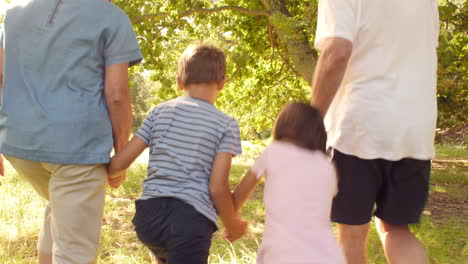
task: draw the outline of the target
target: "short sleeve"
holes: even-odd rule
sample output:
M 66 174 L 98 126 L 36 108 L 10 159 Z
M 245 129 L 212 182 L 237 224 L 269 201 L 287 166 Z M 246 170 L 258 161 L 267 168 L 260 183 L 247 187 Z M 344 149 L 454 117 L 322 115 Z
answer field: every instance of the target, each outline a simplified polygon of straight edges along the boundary
M 130 20 L 123 12 L 119 9 L 110 21 L 111 24 L 109 29 L 105 38 L 105 49 L 104 53 L 105 65 L 106 67 L 117 64 L 128 62 L 130 67 L 138 63 L 142 60 L 142 55 L 139 48 L 137 39 Z
M 238 125 L 237 121 L 233 119 L 228 124 L 222 138 L 217 150 L 217 153 L 224 152 L 232 153 L 234 156 L 243 154 L 242 153 L 239 125 Z
M 355 4 L 355 0 L 319 0 L 318 9 L 317 27 L 314 46 L 319 50 L 323 48 L 322 42 L 326 39 L 336 37 L 343 38 L 353 42 L 358 26 L 358 14 L 357 5 Z
M 267 147 L 264 151 L 256 160 L 253 166 L 251 167 L 250 171 L 256 175 L 257 179 L 259 179 L 265 174 L 267 167 L 267 159 L 268 153 L 269 148 Z
M 141 139 L 148 145 L 150 145 L 151 138 L 151 134 L 153 123 L 153 112 L 155 111 L 152 111 L 144 120 L 138 131 L 137 131 L 135 135 L 139 137 Z

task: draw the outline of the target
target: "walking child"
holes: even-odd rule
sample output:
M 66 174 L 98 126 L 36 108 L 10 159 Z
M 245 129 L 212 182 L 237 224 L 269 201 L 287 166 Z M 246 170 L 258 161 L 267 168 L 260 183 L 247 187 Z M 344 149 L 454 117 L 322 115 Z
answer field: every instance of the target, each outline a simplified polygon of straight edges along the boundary
M 202 264 L 207 262 L 213 232 L 217 230 L 216 222 L 217 212 L 223 222 L 227 239 L 234 241 L 245 233 L 247 225 L 234 210 L 234 205 L 228 183 L 228 179 L 232 156 L 241 154 L 240 134 L 237 121 L 221 112 L 213 105 L 218 94 L 224 88 L 226 63 L 224 53 L 213 46 L 205 45 L 192 45 L 185 50 L 179 61 L 177 80 L 179 89 L 186 91 L 183 96 L 160 104 L 151 111 L 134 137 L 124 149 L 113 157 L 108 168 L 109 177 L 127 168 L 145 148 L 149 146 L 149 156 L 148 177 L 144 180 L 142 196 L 136 201 L 136 211 L 133 221 L 137 235 L 141 242 L 152 251 L 158 263 L 179 264 Z
M 248 198 L 261 178 L 265 176 L 264 200 L 266 211 L 266 218 L 263 239 L 257 257 L 257 264 L 286 264 L 299 263 L 316 264 L 320 263 L 337 264 L 345 264 L 343 255 L 335 240 L 330 220 L 330 215 L 332 200 L 337 191 L 337 179 L 334 167 L 325 154 L 326 135 L 321 114 L 314 108 L 308 105 L 299 103 L 290 103 L 282 111 L 276 121 L 274 132 L 274 140 L 258 158 L 250 170 L 236 188 L 233 194 L 236 211 L 240 208 Z

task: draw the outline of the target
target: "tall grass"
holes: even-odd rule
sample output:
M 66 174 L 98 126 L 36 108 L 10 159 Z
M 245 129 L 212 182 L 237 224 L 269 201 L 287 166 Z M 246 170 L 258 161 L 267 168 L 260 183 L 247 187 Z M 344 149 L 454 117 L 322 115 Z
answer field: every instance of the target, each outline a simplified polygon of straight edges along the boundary
M 36 256 L 36 246 L 39 227 L 42 222 L 43 209 L 45 204 L 33 190 L 19 178 L 12 168 L 7 165 L 7 176 L 0 178 L 0 264 L 18 264 L 37 263 Z M 146 175 L 146 163 L 135 163 L 128 172 L 128 180 L 118 189 L 114 190 L 108 189 L 102 232 L 102 239 L 99 257 L 99 263 L 109 264 L 114 263 L 151 263 L 151 258 L 148 250 L 137 241 L 131 222 L 134 211 L 134 201 L 140 194 L 142 181 Z M 432 263 L 437 264 L 466 263 L 468 256 L 466 221 L 455 214 L 446 216 L 445 221 L 435 223 L 429 216 L 423 216 L 421 223 L 411 227 L 417 237 L 421 239 L 428 252 Z M 242 214 L 250 223 L 250 231 L 246 236 L 233 244 L 224 240 L 218 231 L 214 235 L 209 262 L 224 264 L 255 264 L 256 252 L 261 242 L 265 213 L 262 200 L 263 194 L 263 182 L 261 182 L 249 201 L 243 209 Z M 467 199 L 466 189 L 467 183 L 466 168 L 454 164 L 448 167 L 434 168 L 432 178 L 434 192 L 444 190 L 457 199 Z M 235 160 L 231 171 L 230 182 L 232 186 L 238 183 L 249 167 L 254 157 L 259 154 L 266 143 L 248 145 L 246 153 Z M 369 239 L 369 257 L 370 263 L 386 263 L 381 244 L 372 223 Z M 455 146 L 450 147 L 437 147 L 443 150 L 443 157 L 466 158 L 465 153 Z

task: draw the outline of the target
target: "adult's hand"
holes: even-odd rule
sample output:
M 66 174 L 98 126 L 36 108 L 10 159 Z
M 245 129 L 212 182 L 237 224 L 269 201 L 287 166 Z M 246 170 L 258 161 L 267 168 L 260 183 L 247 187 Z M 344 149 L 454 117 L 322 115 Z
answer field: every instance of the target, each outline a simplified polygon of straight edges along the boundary
M 105 88 L 104 92 L 110 119 L 112 125 L 114 146 L 115 153 L 118 153 L 128 142 L 132 124 L 131 102 L 130 91 L 128 85 L 128 63 L 123 63 L 121 64 L 113 65 L 106 67 L 105 78 Z M 125 170 L 108 176 L 107 181 L 112 188 L 117 188 L 126 178 Z
M 109 174 L 107 178 L 107 182 L 110 187 L 114 188 L 118 188 L 121 184 L 126 178 L 126 171 L 122 171 L 121 173 L 120 171 L 118 175 L 111 175 Z

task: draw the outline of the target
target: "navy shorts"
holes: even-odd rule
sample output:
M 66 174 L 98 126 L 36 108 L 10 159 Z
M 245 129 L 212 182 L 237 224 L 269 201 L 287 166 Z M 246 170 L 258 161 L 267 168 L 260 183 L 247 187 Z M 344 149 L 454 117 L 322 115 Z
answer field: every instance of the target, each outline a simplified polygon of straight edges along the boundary
M 212 235 L 217 229 L 216 225 L 190 205 L 176 198 L 154 198 L 146 200 L 138 200 L 135 202 L 136 212 L 133 221 L 138 239 L 147 247 L 150 249 L 157 258 L 169 264 L 207 264 L 209 253 L 209 249 L 211 245 Z
M 333 202 L 331 217 L 333 222 L 351 225 L 360 225 L 368 223 L 373 215 L 386 222 L 395 225 L 406 225 L 418 222 L 428 197 L 431 162 L 427 160 L 420 160 L 405 158 L 398 161 L 390 161 L 382 159 L 365 160 L 354 156 L 345 154 L 335 149 L 333 153 L 333 160 L 337 168 L 339 180 L 338 187 L 339 191 Z

